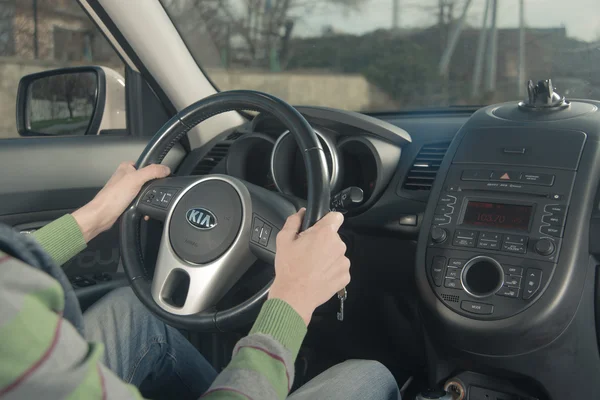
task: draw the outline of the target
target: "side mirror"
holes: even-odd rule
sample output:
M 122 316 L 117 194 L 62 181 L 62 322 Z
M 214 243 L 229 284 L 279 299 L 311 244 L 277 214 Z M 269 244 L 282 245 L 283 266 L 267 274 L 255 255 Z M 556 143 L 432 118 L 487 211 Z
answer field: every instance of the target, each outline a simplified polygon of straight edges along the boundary
M 99 67 L 77 67 L 45 71 L 25 76 L 20 80 L 17 97 L 17 128 L 20 136 L 44 136 L 83 135 L 91 133 L 97 133 L 100 127 L 104 110 L 106 97 L 106 78 L 103 69 Z

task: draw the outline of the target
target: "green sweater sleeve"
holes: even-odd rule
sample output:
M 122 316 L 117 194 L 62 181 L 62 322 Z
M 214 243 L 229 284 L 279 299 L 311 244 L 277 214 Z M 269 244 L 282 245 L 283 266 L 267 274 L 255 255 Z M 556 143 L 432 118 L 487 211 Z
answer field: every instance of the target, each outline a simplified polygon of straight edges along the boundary
M 71 214 L 67 214 L 36 231 L 32 235 L 38 242 L 41 246 L 51 257 L 55 261 L 57 265 L 63 265 L 78 253 L 85 249 L 87 245 L 77 222 Z
M 227 399 L 285 399 L 292 387 L 294 376 L 294 363 L 303 340 L 307 331 L 307 327 L 302 319 L 290 305 L 280 299 L 270 299 L 264 304 L 258 317 L 248 336 L 240 340 L 235 346 L 230 364 L 221 372 L 202 399 L 218 400 Z

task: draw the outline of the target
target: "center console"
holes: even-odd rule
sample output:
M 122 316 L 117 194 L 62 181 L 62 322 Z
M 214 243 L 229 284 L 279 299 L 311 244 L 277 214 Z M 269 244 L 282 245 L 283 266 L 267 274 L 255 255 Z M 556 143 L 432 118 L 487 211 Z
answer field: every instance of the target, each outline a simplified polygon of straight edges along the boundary
M 526 309 L 541 296 L 552 276 L 562 247 L 565 222 L 568 216 L 569 202 L 575 175 L 574 171 L 523 166 L 481 164 L 467 165 L 460 163 L 450 167 L 441 193 L 438 197 L 428 242 L 427 256 L 428 276 L 432 288 L 443 303 L 459 314 L 478 319 L 497 319 L 509 317 Z M 521 160 L 511 153 L 510 160 Z
M 600 177 L 600 102 L 578 101 L 547 110 L 525 110 L 513 102 L 484 108 L 476 112 L 459 131 L 446 153 L 431 191 L 418 240 L 415 272 L 420 299 L 432 384 L 440 385 L 459 371 L 467 371 L 519 384 L 519 389 L 539 399 L 596 398 L 600 388 L 600 347 L 595 325 L 596 269 L 599 264 L 590 251 L 590 223 L 592 212 L 600 207 L 595 201 Z M 484 393 L 504 392 L 500 384 Z

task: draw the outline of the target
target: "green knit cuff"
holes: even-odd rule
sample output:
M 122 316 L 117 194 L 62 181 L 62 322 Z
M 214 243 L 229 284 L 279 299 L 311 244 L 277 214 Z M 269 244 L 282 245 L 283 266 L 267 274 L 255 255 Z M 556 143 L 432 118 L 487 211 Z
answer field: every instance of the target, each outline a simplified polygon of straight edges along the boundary
M 278 299 L 269 299 L 263 305 L 259 315 L 255 322 L 249 334 L 258 333 L 269 335 L 279 342 L 291 352 L 294 359 L 296 358 L 303 340 L 307 332 L 307 328 L 303 320 L 300 316 L 289 304 L 282 300 Z
M 36 231 L 32 235 L 55 262 L 59 266 L 64 264 L 77 254 L 87 247 L 84 237 L 79 226 L 74 218 L 71 214 L 67 214 Z

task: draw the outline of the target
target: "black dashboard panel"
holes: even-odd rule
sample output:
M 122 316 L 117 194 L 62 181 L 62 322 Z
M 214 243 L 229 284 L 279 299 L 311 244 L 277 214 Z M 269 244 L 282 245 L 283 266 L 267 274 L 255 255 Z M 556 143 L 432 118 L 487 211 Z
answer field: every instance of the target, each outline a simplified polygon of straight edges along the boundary
M 441 362 L 450 361 L 448 368 L 472 368 L 509 371 L 515 375 L 528 377 L 542 385 L 551 399 L 595 397 L 600 388 L 600 360 L 594 322 L 593 278 L 597 264 L 590 256 L 589 241 L 590 221 L 600 178 L 600 129 L 600 115 L 597 102 L 585 101 L 588 112 L 575 115 L 569 110 L 534 114 L 527 114 L 521 111 L 507 113 L 518 122 L 498 117 L 493 111 L 516 108 L 516 102 L 480 109 L 468 120 L 455 137 L 443 161 L 431 192 L 419 235 L 415 271 L 422 304 L 422 314 L 435 356 Z M 443 379 L 443 369 L 434 369 L 434 379 Z M 473 202 L 467 219 L 472 225 L 463 224 L 469 202 Z M 562 368 L 541 368 L 548 365 L 556 365 Z

